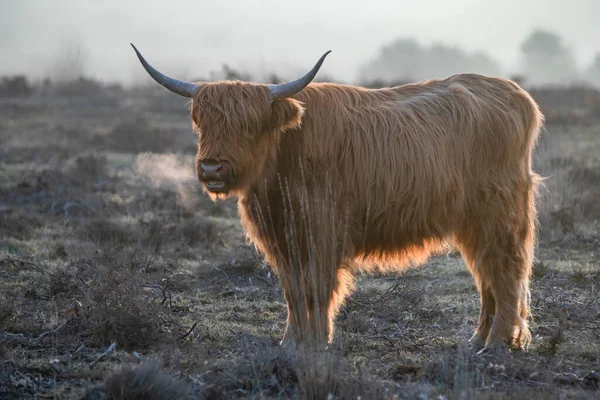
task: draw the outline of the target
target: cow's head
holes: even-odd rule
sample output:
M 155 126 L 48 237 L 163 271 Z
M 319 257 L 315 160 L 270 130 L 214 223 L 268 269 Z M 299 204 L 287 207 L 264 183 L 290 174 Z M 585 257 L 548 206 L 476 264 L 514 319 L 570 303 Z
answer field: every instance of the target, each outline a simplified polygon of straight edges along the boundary
M 299 127 L 304 109 L 301 103 L 291 97 L 307 86 L 314 78 L 328 53 L 324 54 L 313 68 L 303 77 L 295 81 L 277 85 L 270 85 L 233 81 L 190 83 L 184 82 L 165 76 L 149 65 L 136 48 L 132 45 L 140 61 L 148 73 L 160 84 L 173 92 L 192 99 L 191 111 L 194 127 L 199 135 L 198 152 L 196 158 L 196 167 L 198 178 L 205 189 L 213 199 L 243 192 L 257 179 L 269 157 L 273 157 L 278 145 L 281 133 L 288 129 Z

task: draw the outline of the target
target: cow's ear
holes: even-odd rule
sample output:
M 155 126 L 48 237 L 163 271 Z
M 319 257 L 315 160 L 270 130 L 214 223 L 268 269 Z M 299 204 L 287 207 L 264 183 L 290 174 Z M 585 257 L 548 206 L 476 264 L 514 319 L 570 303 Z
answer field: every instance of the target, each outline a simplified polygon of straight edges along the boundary
M 298 128 L 301 123 L 302 116 L 304 112 L 304 108 L 298 100 L 287 98 L 275 100 L 271 105 L 271 129 L 274 130 L 283 131 Z

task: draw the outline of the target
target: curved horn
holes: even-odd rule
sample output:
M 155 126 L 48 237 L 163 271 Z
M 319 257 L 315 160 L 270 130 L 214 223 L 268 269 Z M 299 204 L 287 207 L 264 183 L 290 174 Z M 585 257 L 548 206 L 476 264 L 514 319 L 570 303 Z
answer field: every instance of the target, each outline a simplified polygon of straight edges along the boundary
M 297 93 L 303 89 L 313 80 L 320 68 L 326 57 L 331 51 L 331 49 L 324 54 L 310 71 L 305 75 L 299 79 L 294 81 L 282 84 L 274 85 L 269 85 L 269 90 L 271 94 L 271 102 L 281 98 L 289 97 Z
M 147 62 L 134 45 L 130 43 L 137 55 L 141 63 L 150 76 L 160 84 L 169 90 L 182 96 L 187 97 L 193 97 L 194 92 L 197 86 L 196 84 L 181 81 L 171 78 L 161 73 L 154 68 Z

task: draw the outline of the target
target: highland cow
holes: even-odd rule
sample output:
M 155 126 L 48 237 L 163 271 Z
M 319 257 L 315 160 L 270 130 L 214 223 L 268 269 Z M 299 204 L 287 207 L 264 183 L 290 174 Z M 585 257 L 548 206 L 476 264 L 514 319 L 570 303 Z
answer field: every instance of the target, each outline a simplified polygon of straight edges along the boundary
M 175 93 L 191 98 L 191 117 L 199 138 L 196 166 L 199 181 L 212 199 L 236 196 L 242 223 L 248 236 L 279 276 L 289 312 L 283 342 L 315 342 L 324 345 L 332 339 L 334 315 L 352 289 L 355 272 L 379 269 L 399 269 L 424 262 L 429 255 L 453 245 L 459 249 L 479 289 L 481 306 L 478 324 L 470 343 L 483 352 L 509 346 L 524 347 L 529 340 L 529 279 L 532 268 L 536 219 L 535 196 L 538 177 L 532 170 L 532 153 L 544 118 L 533 98 L 513 81 L 474 74 L 463 74 L 378 90 L 332 83 L 311 83 L 329 51 L 304 77 L 292 82 L 275 85 L 231 81 L 188 83 L 169 78 L 151 67 L 135 49 L 139 59 L 153 79 Z

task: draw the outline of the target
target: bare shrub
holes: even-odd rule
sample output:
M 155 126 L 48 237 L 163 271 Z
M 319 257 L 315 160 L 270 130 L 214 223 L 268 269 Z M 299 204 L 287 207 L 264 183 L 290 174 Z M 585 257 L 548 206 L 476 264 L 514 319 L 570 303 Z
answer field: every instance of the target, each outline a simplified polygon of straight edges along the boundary
M 211 369 L 203 374 L 202 398 L 219 399 L 226 399 L 230 393 L 237 392 L 246 397 L 274 396 L 289 397 L 294 393 L 297 378 L 294 368 L 294 354 L 283 349 L 264 343 L 249 342 L 243 335 L 244 353 L 241 359 L 233 364 L 231 370 L 229 364 L 225 370 L 223 365 L 211 366 Z
M 213 220 L 200 217 L 184 220 L 178 227 L 182 238 L 185 243 L 191 246 L 195 246 L 202 245 L 206 246 L 217 242 L 221 235 L 223 228 Z
M 106 156 L 102 155 L 98 155 L 91 153 L 83 153 L 67 161 L 65 168 L 56 171 L 52 171 L 55 175 L 48 179 L 64 185 L 68 184 L 69 186 L 87 189 L 94 192 L 102 181 L 106 180 L 108 173 Z
M 315 353 L 301 353 L 297 365 L 298 384 L 302 399 L 354 399 L 363 398 L 368 399 L 372 398 L 387 399 L 385 387 L 377 384 L 359 368 L 354 372 L 348 362 L 336 354 L 327 352 L 319 352 Z
M 99 156 L 95 154 L 89 153 L 88 153 L 77 156 L 75 159 L 75 163 L 74 167 L 76 168 L 78 172 L 87 177 L 95 177 L 105 175 L 107 171 L 107 164 L 106 155 Z
M 109 245 L 115 247 L 119 247 L 128 245 L 134 243 L 137 239 L 133 231 L 129 226 L 108 220 L 105 218 L 92 218 L 84 221 L 80 227 L 79 230 L 81 237 L 86 238 L 93 242 L 103 246 Z
M 239 70 L 225 63 L 221 66 L 221 71 L 211 73 L 211 80 L 232 80 L 247 81 L 251 81 L 252 77 L 249 74 Z
M 564 342 L 564 338 L 563 317 L 559 315 L 558 323 L 556 328 L 550 337 L 546 338 L 540 345 L 538 349 L 538 353 L 543 355 L 554 356 L 557 351 L 559 346 Z
M 600 182 L 600 168 L 588 160 L 594 155 L 595 144 L 592 138 L 595 131 L 585 129 L 574 138 L 569 129 L 553 127 L 552 131 L 542 137 L 538 154 L 535 161 L 537 169 L 545 179 L 540 191 L 539 224 L 539 239 L 546 242 L 555 242 L 570 241 L 594 230 L 594 222 L 600 218 L 600 204 L 597 200 L 600 193 L 598 186 Z
M 80 294 L 80 284 L 74 274 L 62 269 L 61 269 L 50 275 L 47 278 L 47 284 L 48 296 L 53 297 L 59 295 L 70 296 L 76 294 Z
M 136 367 L 128 366 L 124 367 L 107 377 L 104 383 L 87 389 L 80 400 L 97 400 L 101 399 L 122 400 L 164 400 L 179 399 L 183 400 L 192 398 L 192 389 L 189 384 L 181 380 L 174 378 L 161 369 L 156 363 L 148 363 Z
M 546 263 L 539 261 L 535 261 L 532 268 L 533 276 L 537 279 L 538 279 L 545 277 L 549 272 L 550 274 L 550 269 L 548 265 Z
M 144 249 L 149 252 L 158 253 L 169 237 L 173 237 L 175 227 L 167 221 L 160 219 L 156 219 L 146 220 L 142 219 L 138 221 L 138 227 L 139 231 L 137 239 L 138 245 L 141 249 Z
M 10 212 L 0 212 L 0 235 L 7 238 L 10 237 L 22 240 L 30 239 L 35 230 L 41 226 L 42 224 L 39 217 L 34 214 L 15 209 Z
M 15 75 L 17 76 L 5 77 L 0 78 L 0 97 L 24 97 L 29 96 L 33 93 L 34 89 L 30 84 L 26 77 L 22 75 Z
M 566 87 L 560 87 L 549 85 L 541 87 L 531 88 L 530 93 L 540 106 L 545 116 L 547 123 L 553 125 L 561 125 L 588 124 L 600 121 L 600 91 L 590 86 L 574 85 Z
M 138 253 L 120 253 L 116 255 L 107 254 L 95 261 L 90 261 L 96 265 L 88 277 L 80 275 L 78 281 L 79 291 L 83 294 L 82 305 L 78 314 L 79 318 L 73 329 L 86 339 L 86 344 L 101 347 L 116 342 L 119 348 L 128 350 L 145 348 L 167 338 L 163 333 L 162 326 L 171 320 L 155 291 L 150 288 L 144 274 L 140 271 L 149 262 L 146 255 Z
M 148 347 L 159 339 L 160 331 L 158 316 L 161 310 L 160 305 L 144 294 L 140 285 L 135 283 L 132 278 L 109 270 L 107 274 L 107 279 L 91 289 L 88 295 L 87 307 L 84 312 L 84 322 L 83 327 L 91 344 L 104 347 L 107 343 L 116 342 L 119 347 L 128 350 Z
M 339 326 L 346 332 L 363 334 L 368 332 L 372 326 L 369 321 L 364 314 L 357 311 L 353 311 L 348 313 L 344 320 L 340 322 Z
M 482 385 L 481 378 L 484 375 L 480 373 L 481 366 L 479 361 L 475 358 L 474 354 L 470 354 L 468 350 L 463 348 L 457 353 L 445 355 L 441 357 L 432 359 L 426 362 L 416 377 L 437 385 L 448 388 L 453 388 L 454 393 L 460 398 L 464 397 L 470 388 L 477 387 Z
M 106 95 L 104 86 L 99 82 L 95 80 L 81 76 L 76 79 L 57 82 L 53 90 L 56 95 L 67 97 L 88 97 L 92 98 Z

